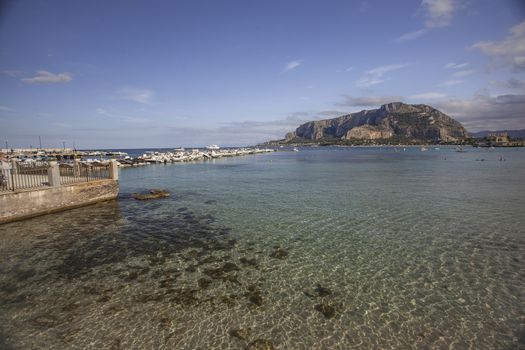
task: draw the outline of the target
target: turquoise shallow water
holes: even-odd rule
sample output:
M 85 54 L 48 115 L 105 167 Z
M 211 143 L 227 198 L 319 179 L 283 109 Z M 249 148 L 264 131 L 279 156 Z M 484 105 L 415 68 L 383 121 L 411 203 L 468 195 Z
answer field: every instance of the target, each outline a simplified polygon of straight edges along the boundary
M 391 148 L 312 148 L 299 151 L 223 159 L 210 162 L 164 165 L 121 170 L 121 194 L 119 200 L 0 226 L 0 348 L 24 349 L 31 348 L 111 349 L 150 348 L 183 349 L 242 349 L 255 339 L 268 339 L 278 349 L 420 348 L 489 349 L 513 349 L 525 346 L 525 149 L 472 149 L 460 154 L 451 149 L 395 151 Z M 152 188 L 165 188 L 172 192 L 171 198 L 147 202 L 134 201 L 130 194 Z M 244 340 L 230 335 L 232 329 L 249 329 Z

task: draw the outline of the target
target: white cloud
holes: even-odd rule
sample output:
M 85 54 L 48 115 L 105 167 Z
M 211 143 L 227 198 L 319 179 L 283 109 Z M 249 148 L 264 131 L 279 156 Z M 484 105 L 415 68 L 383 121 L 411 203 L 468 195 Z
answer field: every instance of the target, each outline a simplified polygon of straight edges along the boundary
M 462 63 L 458 63 L 450 62 L 445 65 L 445 68 L 450 69 L 460 69 L 465 67 L 469 65 L 469 63 L 468 62 Z
M 471 47 L 479 50 L 483 53 L 493 58 L 498 65 L 507 66 L 516 71 L 521 71 L 525 70 L 525 20 L 510 29 L 510 34 L 505 38 L 500 41 L 481 41 L 474 44 Z
M 430 30 L 434 28 L 449 26 L 458 7 L 458 0 L 422 0 L 420 6 L 419 12 L 423 12 L 426 19 L 424 24 L 424 28 L 417 30 L 405 33 L 393 40 L 399 43 L 417 39 L 425 35 Z
M 302 61 L 300 60 L 295 60 L 290 62 L 285 66 L 284 72 L 290 71 L 297 68 L 298 67 L 302 64 Z
M 424 9 L 426 18 L 425 25 L 428 28 L 432 28 L 448 26 L 451 22 L 454 14 L 458 7 L 454 0 L 423 0 L 421 3 L 421 7 Z
M 132 101 L 139 103 L 146 104 L 150 103 L 153 96 L 153 91 L 146 89 L 126 88 L 122 88 L 117 93 L 119 98 Z
M 437 92 L 428 92 L 426 93 L 422 93 L 414 95 L 408 97 L 408 99 L 419 100 L 439 99 L 446 97 L 447 95 L 443 93 Z
M 447 80 L 440 84 L 440 85 L 445 86 L 452 86 L 464 83 L 464 81 L 462 80 Z
M 497 87 L 514 90 L 521 90 L 525 91 L 525 81 L 514 78 L 511 78 L 506 81 L 492 81 L 491 84 Z
M 10 108 L 5 106 L 0 106 L 0 111 L 8 112 L 12 112 L 14 110 Z
M 409 65 L 407 64 L 391 64 L 377 67 L 370 70 L 366 71 L 364 76 L 360 79 L 355 82 L 358 87 L 368 87 L 379 84 L 385 81 L 384 75 L 389 72 L 403 68 Z
M 418 38 L 424 35 L 427 31 L 427 29 L 420 29 L 418 30 L 409 32 L 402 35 L 394 40 L 394 41 L 399 42 L 403 42 L 413 40 Z
M 452 98 L 437 102 L 436 105 L 439 109 L 462 122 L 470 131 L 489 129 L 510 129 L 523 128 L 525 121 L 525 115 L 523 112 L 525 109 L 525 95 L 521 94 L 510 94 L 494 96 L 490 96 L 487 92 L 483 91 L 468 99 L 464 99 Z
M 35 76 L 28 78 L 22 78 L 21 81 L 25 83 L 31 84 L 54 83 L 67 83 L 73 80 L 73 76 L 72 73 L 67 72 L 55 74 L 48 71 L 42 70 L 37 71 Z
M 458 78 L 465 77 L 471 75 L 476 72 L 475 70 L 471 69 L 467 70 L 463 70 L 457 71 L 452 74 L 452 76 Z

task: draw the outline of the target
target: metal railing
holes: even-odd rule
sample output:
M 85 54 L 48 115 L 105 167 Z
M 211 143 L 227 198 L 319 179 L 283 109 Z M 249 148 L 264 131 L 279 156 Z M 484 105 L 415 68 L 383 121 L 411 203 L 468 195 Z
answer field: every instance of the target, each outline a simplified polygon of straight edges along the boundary
M 47 186 L 49 185 L 48 178 L 48 171 L 49 165 L 44 163 L 35 163 L 33 164 L 13 164 L 12 169 L 2 169 L 0 177 L 0 191 L 11 191 L 17 189 L 26 189 Z
M 97 163 L 95 164 L 88 164 L 77 162 L 71 164 L 69 163 L 55 164 L 58 169 L 54 170 L 50 168 L 53 167 L 48 163 L 33 163 L 27 164 L 19 162 L 12 162 L 9 168 L 3 167 L 0 168 L 0 193 L 17 190 L 71 184 L 112 178 L 110 169 L 110 165 Z M 55 179 L 53 182 L 53 171 L 56 171 Z
M 74 183 L 91 181 L 103 179 L 109 179 L 110 177 L 109 165 L 99 164 L 92 164 L 76 163 L 72 164 L 64 163 L 59 165 L 60 173 L 60 184 L 69 184 Z

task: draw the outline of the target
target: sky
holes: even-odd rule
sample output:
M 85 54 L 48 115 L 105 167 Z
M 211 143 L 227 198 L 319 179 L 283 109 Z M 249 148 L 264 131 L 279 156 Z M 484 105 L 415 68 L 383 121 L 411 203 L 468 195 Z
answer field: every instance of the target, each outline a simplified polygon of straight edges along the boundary
M 525 0 L 406 0 L 392 1 L 370 0 L 264 0 L 112 0 L 52 0 L 48 1 L 4 0 L 0 2 L 0 142 L 11 147 L 38 147 L 40 135 L 43 147 L 75 147 L 79 149 L 98 148 L 191 147 L 218 144 L 222 146 L 244 146 L 282 137 L 305 121 L 330 118 L 395 101 L 428 104 L 458 120 L 470 131 L 525 128 Z

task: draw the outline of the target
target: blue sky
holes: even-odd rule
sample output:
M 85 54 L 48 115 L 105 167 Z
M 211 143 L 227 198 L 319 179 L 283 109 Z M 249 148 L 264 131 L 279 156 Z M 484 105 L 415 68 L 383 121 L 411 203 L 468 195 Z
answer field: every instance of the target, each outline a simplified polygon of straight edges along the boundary
M 47 147 L 66 145 L 87 148 L 202 146 L 211 143 L 223 145 L 247 145 L 278 138 L 308 119 L 329 118 L 395 101 L 432 105 L 460 121 L 471 131 L 525 127 L 525 3 L 517 0 L 330 1 L 254 1 L 250 0 L 122 1 L 93 0 L 89 1 L 17 1 L 3 1 L 0 10 L 0 141 L 8 140 L 10 147 L 38 146 L 38 135 Z

